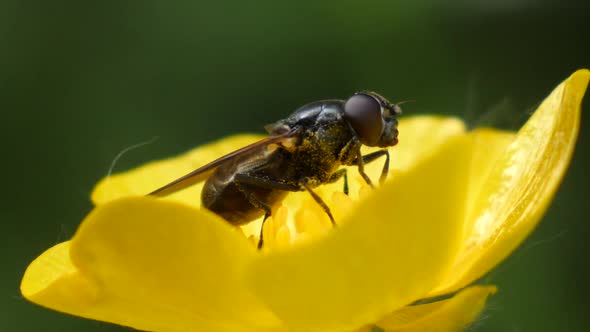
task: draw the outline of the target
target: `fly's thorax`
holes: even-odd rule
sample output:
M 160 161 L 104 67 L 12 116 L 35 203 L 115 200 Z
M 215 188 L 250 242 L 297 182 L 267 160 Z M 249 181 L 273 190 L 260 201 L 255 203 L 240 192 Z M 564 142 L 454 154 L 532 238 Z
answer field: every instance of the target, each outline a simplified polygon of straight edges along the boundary
M 293 165 L 296 165 L 296 177 L 301 179 L 306 178 L 312 180 L 318 184 L 326 183 L 330 177 L 342 164 L 341 158 L 345 157 L 348 158 L 348 152 L 352 135 L 345 123 L 336 121 L 329 124 L 325 124 L 306 131 L 303 135 L 301 142 L 293 152 Z

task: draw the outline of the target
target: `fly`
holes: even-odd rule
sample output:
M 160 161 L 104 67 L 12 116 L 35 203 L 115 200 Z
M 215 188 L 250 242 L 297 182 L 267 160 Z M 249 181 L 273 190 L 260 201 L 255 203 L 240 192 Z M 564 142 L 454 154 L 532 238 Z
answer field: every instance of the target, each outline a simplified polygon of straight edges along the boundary
M 272 207 L 284 199 L 288 192 L 307 191 L 326 213 L 334 226 L 336 224 L 329 207 L 314 190 L 319 185 L 336 182 L 343 177 L 345 194 L 349 194 L 346 169 L 339 167 L 356 165 L 360 174 L 368 185 L 374 186 L 364 170 L 364 165 L 385 156 L 380 182 L 385 181 L 389 167 L 389 154 L 386 148 L 396 145 L 398 141 L 397 116 L 401 114 L 400 106 L 391 103 L 377 93 L 364 91 L 356 93 L 346 100 L 324 100 L 310 103 L 299 108 L 288 117 L 266 126 L 268 137 L 223 156 L 157 189 L 148 195 L 165 196 L 206 180 L 201 195 L 202 206 L 217 214 L 233 225 L 243 225 L 264 215 L 263 224 L 272 213 Z M 361 154 L 361 145 L 385 148 L 365 155 Z M 261 226 L 258 248 L 263 246 L 263 234 Z

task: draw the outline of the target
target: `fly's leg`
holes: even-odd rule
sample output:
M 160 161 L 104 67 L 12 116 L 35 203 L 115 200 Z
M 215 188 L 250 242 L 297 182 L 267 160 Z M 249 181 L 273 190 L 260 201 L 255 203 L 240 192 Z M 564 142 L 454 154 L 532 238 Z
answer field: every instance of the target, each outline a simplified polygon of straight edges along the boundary
M 364 171 L 364 164 L 367 164 L 373 161 L 382 156 L 386 157 L 381 174 L 379 179 L 380 183 L 384 182 L 388 174 L 390 158 L 388 150 L 380 150 L 368 154 L 363 156 L 361 156 L 359 151 L 357 158 L 355 161 L 357 165 L 359 172 L 367 184 L 373 187 L 373 185 L 369 177 Z
M 346 168 L 343 168 L 332 174 L 328 180 L 328 183 L 333 183 L 337 181 L 341 178 L 343 177 L 344 181 L 343 190 L 344 194 L 348 195 L 349 193 L 347 170 Z
M 257 249 L 262 249 L 264 242 L 263 233 L 264 235 L 263 231 L 266 220 L 270 217 L 270 213 L 266 213 L 265 211 L 265 215 L 263 220 L 261 226 L 259 234 L 259 240 L 257 245 Z
M 335 221 L 328 206 L 327 205 L 317 193 L 315 193 L 309 185 L 307 179 L 303 179 L 300 183 L 303 188 L 309 192 L 314 200 L 321 206 L 324 211 L 328 216 L 333 226 L 335 227 L 336 225 Z
M 298 186 L 266 178 L 254 176 L 247 174 L 239 173 L 234 176 L 234 183 L 252 205 L 264 211 L 265 215 L 261 226 L 259 239 L 257 247 L 261 249 L 263 245 L 263 232 L 265 221 L 272 215 L 272 210 L 270 206 L 262 201 L 254 194 L 243 187 L 244 184 L 251 185 L 263 188 L 275 190 L 294 191 L 301 190 Z
M 356 157 L 355 161 L 357 165 L 358 171 L 365 181 L 370 187 L 374 188 L 374 185 L 373 185 L 371 180 L 365 172 L 364 169 L 364 165 L 365 163 L 362 155 L 360 149 L 359 149 L 357 153 L 357 157 Z
M 236 182 L 236 186 L 244 195 L 249 202 L 254 206 L 264 211 L 265 213 L 260 230 L 259 235 L 259 240 L 257 246 L 258 249 L 261 249 L 263 245 L 263 231 L 264 225 L 267 219 L 271 216 L 272 212 L 271 207 L 264 203 L 259 199 L 251 192 L 247 190 L 242 186 Z
M 385 156 L 385 160 L 379 180 L 380 183 L 382 183 L 386 180 L 389 169 L 390 161 L 390 156 L 388 150 L 380 150 L 372 153 L 370 153 L 362 157 L 363 163 L 367 164 L 375 160 L 380 157 Z

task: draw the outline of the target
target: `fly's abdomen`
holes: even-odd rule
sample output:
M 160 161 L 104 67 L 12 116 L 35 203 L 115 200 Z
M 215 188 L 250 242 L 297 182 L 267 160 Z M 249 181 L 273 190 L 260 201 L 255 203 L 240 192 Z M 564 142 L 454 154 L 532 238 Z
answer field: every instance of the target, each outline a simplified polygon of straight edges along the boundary
M 249 195 L 253 195 L 254 200 L 271 208 L 277 203 L 283 199 L 287 193 L 282 191 L 257 187 L 246 185 L 239 187 L 232 181 L 222 182 L 212 177 L 205 183 L 201 196 L 202 202 L 202 206 L 217 214 L 232 224 L 237 225 L 241 225 L 249 222 L 261 217 L 265 214 L 265 210 L 259 206 L 257 206 L 246 196 L 245 191 Z

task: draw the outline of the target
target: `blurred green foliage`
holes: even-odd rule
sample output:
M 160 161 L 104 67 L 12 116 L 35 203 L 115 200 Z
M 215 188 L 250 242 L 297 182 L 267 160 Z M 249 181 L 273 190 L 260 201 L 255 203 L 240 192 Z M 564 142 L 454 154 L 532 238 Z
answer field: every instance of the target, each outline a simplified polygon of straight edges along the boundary
M 327 98 L 345 98 L 357 89 L 374 89 L 394 101 L 417 100 L 404 106 L 405 114 L 440 113 L 463 117 L 473 126 L 495 124 L 516 128 L 555 85 L 579 67 L 590 67 L 589 14 L 586 1 L 425 1 L 398 3 L 383 0 L 367 1 L 141 1 L 5 0 L 0 3 L 0 109 L 2 113 L 2 194 L 0 214 L 3 228 L 0 274 L 0 331 L 126 331 L 120 327 L 70 317 L 34 306 L 20 297 L 18 286 L 26 264 L 51 245 L 69 238 L 91 206 L 88 196 L 95 182 L 105 175 L 114 156 L 124 148 L 159 135 L 158 142 L 127 153 L 114 168 L 119 172 L 147 161 L 176 154 L 199 144 L 234 133 L 260 131 L 264 124 L 283 117 L 305 102 Z M 473 331 L 582 331 L 588 328 L 586 316 L 589 308 L 588 222 L 590 189 L 587 172 L 590 167 L 588 120 L 584 119 L 577 151 L 568 174 L 546 218 L 526 244 L 484 280 L 499 285 L 500 290 Z

